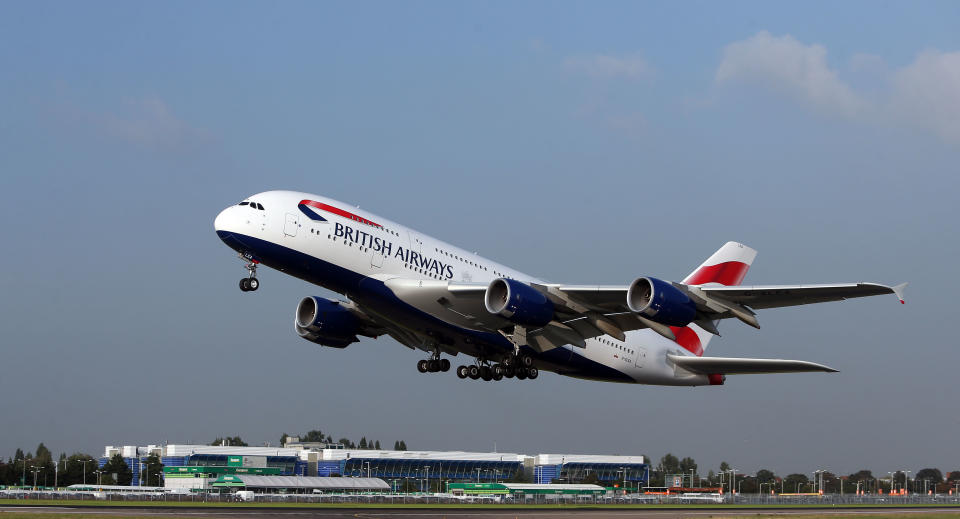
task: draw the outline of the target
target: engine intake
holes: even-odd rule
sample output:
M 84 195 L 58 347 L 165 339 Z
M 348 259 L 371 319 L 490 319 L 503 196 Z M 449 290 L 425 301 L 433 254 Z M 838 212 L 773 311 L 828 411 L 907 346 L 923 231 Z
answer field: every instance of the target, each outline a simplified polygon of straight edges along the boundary
M 636 280 L 630 285 L 627 295 L 627 305 L 631 311 L 641 314 L 649 319 L 662 324 L 681 327 L 685 326 L 694 320 L 696 316 L 696 304 L 685 294 L 670 283 L 651 277 L 644 277 Z
M 517 324 L 528 326 L 546 326 L 553 318 L 554 308 L 552 302 L 543 294 L 527 284 L 515 280 L 504 278 L 498 278 L 491 282 L 485 293 L 485 305 L 488 312 L 501 316 Z
M 302 338 L 320 345 L 338 348 L 344 348 L 354 342 L 358 342 L 357 334 L 360 330 L 360 323 L 358 318 L 347 308 L 335 301 L 313 296 L 303 298 L 297 306 L 295 317 L 295 330 Z

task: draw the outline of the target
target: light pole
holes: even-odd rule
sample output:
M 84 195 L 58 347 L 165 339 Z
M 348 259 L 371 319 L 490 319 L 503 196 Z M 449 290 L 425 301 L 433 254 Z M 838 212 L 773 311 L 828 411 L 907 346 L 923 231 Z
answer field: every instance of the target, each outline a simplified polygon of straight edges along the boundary
M 913 471 L 906 470 L 908 471 L 902 471 L 904 474 L 904 489 L 905 493 L 909 493 L 909 479 L 908 474 L 912 472 Z
M 85 468 L 85 464 L 88 462 L 94 461 L 95 460 L 85 459 L 83 460 L 78 460 L 78 462 L 82 463 L 83 469 L 82 468 L 83 474 L 83 482 L 84 486 L 86 485 L 85 480 L 86 471 Z
M 34 467 L 32 471 L 30 472 L 32 472 L 34 476 L 33 481 L 33 488 L 34 492 L 36 490 L 37 482 L 37 474 L 43 469 L 36 467 Z

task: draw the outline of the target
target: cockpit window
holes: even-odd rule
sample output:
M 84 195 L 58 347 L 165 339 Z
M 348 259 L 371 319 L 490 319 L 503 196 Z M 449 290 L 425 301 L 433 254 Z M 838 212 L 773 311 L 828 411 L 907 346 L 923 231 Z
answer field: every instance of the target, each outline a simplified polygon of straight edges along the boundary
M 248 203 L 250 202 L 244 201 L 240 203 L 237 205 L 244 206 L 248 205 Z
M 256 204 L 258 210 L 264 210 L 264 207 L 259 203 Z

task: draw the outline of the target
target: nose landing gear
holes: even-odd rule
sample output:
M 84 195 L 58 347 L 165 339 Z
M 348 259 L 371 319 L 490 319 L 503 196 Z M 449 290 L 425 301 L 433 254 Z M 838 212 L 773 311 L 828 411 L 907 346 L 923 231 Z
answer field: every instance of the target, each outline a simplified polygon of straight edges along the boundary
M 239 283 L 240 289 L 245 292 L 252 291 L 256 291 L 259 287 L 259 282 L 256 277 L 256 273 L 258 262 L 254 260 L 246 258 L 241 253 L 240 258 L 246 262 L 245 267 L 248 272 L 248 277 L 241 279 Z

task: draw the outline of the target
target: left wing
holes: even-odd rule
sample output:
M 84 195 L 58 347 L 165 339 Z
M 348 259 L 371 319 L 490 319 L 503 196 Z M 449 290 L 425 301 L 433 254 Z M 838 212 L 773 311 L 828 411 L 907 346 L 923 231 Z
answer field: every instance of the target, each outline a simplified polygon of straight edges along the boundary
M 827 366 L 806 361 L 775 359 L 729 358 L 713 357 L 697 357 L 668 354 L 667 358 L 678 366 L 692 372 L 706 375 L 713 374 L 752 374 L 802 372 L 827 372 L 831 373 L 839 371 Z

